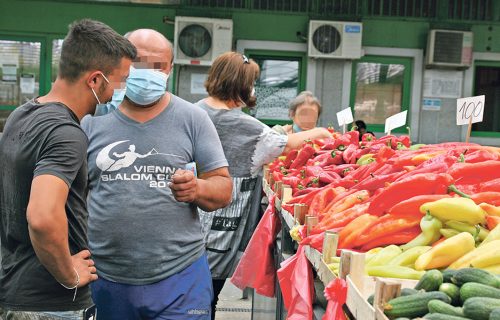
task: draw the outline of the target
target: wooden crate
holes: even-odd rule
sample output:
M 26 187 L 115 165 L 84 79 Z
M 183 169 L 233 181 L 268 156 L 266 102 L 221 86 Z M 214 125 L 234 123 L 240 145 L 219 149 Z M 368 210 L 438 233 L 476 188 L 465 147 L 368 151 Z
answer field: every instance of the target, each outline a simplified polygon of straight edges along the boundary
M 340 277 L 345 278 L 348 286 L 348 292 L 346 304 L 350 311 L 357 320 L 388 320 L 383 311 L 383 304 L 393 298 L 399 296 L 401 288 L 413 288 L 418 281 L 412 280 L 373 277 L 365 275 L 364 268 L 364 254 L 343 250 L 342 253 L 340 271 Z M 374 301 L 373 305 L 369 304 L 367 300 L 371 294 L 374 294 Z

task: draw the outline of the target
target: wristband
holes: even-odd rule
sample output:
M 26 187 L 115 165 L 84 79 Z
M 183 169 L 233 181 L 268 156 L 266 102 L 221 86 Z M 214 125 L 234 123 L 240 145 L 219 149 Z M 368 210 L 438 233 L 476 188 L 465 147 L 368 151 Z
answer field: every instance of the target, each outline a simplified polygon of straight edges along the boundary
M 73 302 L 75 301 L 77 292 L 78 286 L 80 282 L 80 277 L 76 269 L 74 268 L 73 268 L 77 276 L 76 284 L 74 286 L 70 287 L 67 286 L 59 282 L 59 284 L 65 288 L 66 289 L 70 290 L 75 289 L 73 300 Z

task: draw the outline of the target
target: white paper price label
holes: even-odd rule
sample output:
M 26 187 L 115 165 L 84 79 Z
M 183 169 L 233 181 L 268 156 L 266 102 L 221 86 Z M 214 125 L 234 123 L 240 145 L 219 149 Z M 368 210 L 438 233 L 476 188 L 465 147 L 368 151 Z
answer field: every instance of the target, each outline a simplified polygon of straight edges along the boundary
M 397 128 L 405 125 L 406 123 L 407 116 L 407 112 L 406 110 L 402 112 L 401 112 L 390 117 L 386 119 L 385 124 L 385 128 L 384 132 L 387 133 Z
M 336 114 L 339 126 L 341 126 L 349 124 L 353 122 L 353 116 L 351 108 L 349 107 L 350 108 L 346 108 Z
M 457 115 L 456 113 L 457 120 L 457 125 L 465 125 L 469 124 L 469 122 L 473 123 L 482 122 L 483 120 L 485 97 L 486 96 L 483 95 L 458 99 L 457 100 Z

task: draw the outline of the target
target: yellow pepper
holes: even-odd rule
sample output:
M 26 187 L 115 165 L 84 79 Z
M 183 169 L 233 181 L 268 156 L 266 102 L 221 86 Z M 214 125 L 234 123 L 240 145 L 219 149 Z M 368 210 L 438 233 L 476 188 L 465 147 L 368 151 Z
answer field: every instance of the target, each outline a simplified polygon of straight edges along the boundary
M 500 264 L 496 264 L 498 265 L 493 265 L 486 267 L 480 269 L 482 269 L 491 273 L 499 275 L 500 273 Z
M 447 239 L 423 254 L 415 261 L 415 270 L 424 270 L 447 267 L 465 254 L 475 249 L 475 243 L 474 238 L 469 232 L 462 232 L 462 233 Z
M 388 264 L 389 265 L 394 266 L 392 265 L 401 266 L 406 266 L 410 265 L 412 266 L 419 256 L 426 252 L 430 250 L 432 248 L 429 246 L 416 246 L 405 251 L 391 260 Z
M 449 266 L 450 269 L 458 269 L 470 267 L 471 261 L 477 257 L 483 254 L 490 252 L 495 249 L 500 247 L 500 240 L 494 240 L 486 244 L 482 245 L 475 249 L 464 255 Z
M 418 280 L 426 273 L 423 271 L 417 271 L 411 268 L 406 267 L 402 266 L 367 266 L 366 269 L 366 273 L 370 276 L 385 277 L 390 278 L 411 279 Z
M 468 198 L 444 198 L 439 200 L 423 204 L 420 208 L 420 212 L 424 214 L 428 212 L 433 216 L 442 221 L 456 220 L 467 223 L 471 225 L 482 224 L 486 222 L 485 215 L 486 217 L 486 212 L 473 202 L 475 201 Z
M 486 252 L 478 256 L 471 261 L 471 265 L 476 268 L 481 268 L 490 266 L 500 264 L 500 248 L 499 248 L 494 249 L 494 250 Z
M 390 260 L 391 260 L 402 253 L 402 251 L 399 246 L 395 245 L 391 245 L 384 248 L 380 251 L 371 259 L 366 263 L 366 266 L 378 266 L 387 265 Z
M 416 166 L 443 153 L 445 152 L 441 151 L 437 151 L 439 152 L 434 152 L 424 153 L 414 156 L 411 160 L 412 164 L 413 164 Z
M 485 238 L 479 246 L 479 247 L 483 246 L 488 243 L 496 240 L 500 240 L 500 224 L 499 224 L 489 232 L 488 236 Z
M 445 223 L 446 227 L 456 230 L 460 232 L 468 232 L 482 241 L 486 239 L 489 233 L 489 231 L 483 227 L 479 226 L 472 226 L 466 223 L 454 220 L 450 220 L 446 222 Z

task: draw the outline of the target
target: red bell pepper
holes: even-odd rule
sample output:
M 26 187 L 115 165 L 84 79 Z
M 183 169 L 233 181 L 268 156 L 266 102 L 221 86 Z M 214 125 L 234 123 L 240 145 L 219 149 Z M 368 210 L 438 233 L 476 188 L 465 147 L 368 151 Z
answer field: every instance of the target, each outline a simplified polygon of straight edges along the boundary
M 353 188 L 360 189 L 362 189 L 370 191 L 374 191 L 378 189 L 383 188 L 385 187 L 387 183 L 391 183 L 397 179 L 402 175 L 405 173 L 403 172 L 396 172 L 394 173 L 386 174 L 375 176 L 370 177 L 364 180 L 353 186 Z
M 299 168 L 305 165 L 307 161 L 308 160 L 314 155 L 315 151 L 314 147 L 309 144 L 305 144 L 299 151 L 297 156 L 290 166 L 291 169 L 298 168 Z
M 301 180 L 301 179 L 295 176 L 284 176 L 282 179 L 283 184 L 290 186 L 292 189 L 296 189 L 298 186 Z
M 298 155 L 298 151 L 297 149 L 293 149 L 287 154 L 285 159 L 283 162 L 283 166 L 288 169 L 297 156 Z
M 490 160 L 485 161 L 477 163 L 458 163 L 453 165 L 448 172 L 455 180 L 461 184 L 468 184 L 481 183 L 482 181 L 495 179 L 500 178 L 500 161 Z
M 357 204 L 350 208 L 338 213 L 330 215 L 325 215 L 323 219 L 312 229 L 317 233 L 336 228 L 340 228 L 345 226 L 358 217 L 366 213 L 370 203 L 366 202 Z
M 416 215 L 421 217 L 420 206 L 425 203 L 430 202 L 436 201 L 443 198 L 448 198 L 451 196 L 447 194 L 434 194 L 430 195 L 421 195 L 415 196 L 401 202 L 397 203 L 388 210 L 388 213 L 394 216 L 398 216 L 412 214 Z
M 496 179 L 495 179 L 483 182 L 480 184 L 479 189 L 482 192 L 487 191 L 491 191 L 500 192 L 500 178 Z
M 325 208 L 335 197 L 339 191 L 346 190 L 342 188 L 341 190 L 335 188 L 329 187 L 325 187 L 322 191 L 318 192 L 314 197 L 309 207 L 308 212 L 309 215 L 320 216 Z
M 472 152 L 468 153 L 464 156 L 464 159 L 466 163 L 472 163 L 483 162 L 489 160 L 499 160 L 499 155 L 485 150 L 477 150 Z
M 343 177 L 345 177 L 348 173 L 349 172 L 355 170 L 360 166 L 356 164 L 341 164 L 339 165 L 332 165 L 324 167 L 323 166 L 323 170 L 330 172 L 334 172 L 338 174 Z
M 318 176 L 320 184 L 321 183 L 326 184 L 330 184 L 336 181 L 337 181 L 341 180 L 341 176 L 334 172 L 332 172 L 322 171 Z
M 487 203 L 496 206 L 500 206 L 500 192 L 494 192 L 488 191 L 486 192 L 482 192 L 470 195 L 470 198 L 477 204 L 484 203 L 482 202 Z
M 493 230 L 500 222 L 500 217 L 487 215 L 486 218 L 487 226 L 488 230 Z
M 369 228 L 365 229 L 363 233 L 357 237 L 353 244 L 354 247 L 360 247 L 380 237 L 383 237 L 389 234 L 395 234 L 409 228 L 414 227 L 418 227 L 422 218 L 422 215 L 414 215 L 410 214 L 405 216 L 395 216 L 388 214 L 380 217 L 375 224 L 372 224 Z
M 355 153 L 358 148 L 358 145 L 352 144 L 350 144 L 343 152 L 342 156 L 345 163 L 352 163 L 350 164 L 356 163 Z
M 353 244 L 356 239 L 367 229 L 372 225 L 377 223 L 378 219 L 377 217 L 369 214 L 364 214 L 359 216 L 353 220 L 348 224 L 338 233 L 339 237 L 339 241 L 338 246 L 339 249 L 348 249 L 353 248 Z
M 341 199 L 336 201 L 332 201 L 332 205 L 329 206 L 325 209 L 328 215 L 335 214 L 343 211 L 347 209 L 352 207 L 357 204 L 362 203 L 368 200 L 371 194 L 366 190 L 359 190 Z
M 311 192 L 318 192 L 322 190 L 322 188 L 305 188 L 301 189 L 298 189 L 293 195 L 294 198 L 293 199 L 297 198 L 295 197 L 303 196 Z
M 421 232 L 420 227 L 417 226 L 400 231 L 393 234 L 388 234 L 384 236 L 379 237 L 371 241 L 366 243 L 360 247 L 360 252 L 365 252 L 373 248 L 385 246 L 393 244 L 398 245 L 405 244 L 409 242 L 418 236 Z
M 415 196 L 427 194 L 446 194 L 448 190 L 448 186 L 452 184 L 453 180 L 451 176 L 447 174 L 440 174 L 426 173 L 424 174 L 418 174 L 393 183 L 377 195 L 374 196 L 368 211 L 370 214 L 380 216 L 396 204 Z
M 337 150 L 333 150 L 328 154 L 322 160 L 319 164 L 320 167 L 325 167 L 331 165 L 338 165 L 343 163 L 343 155 L 342 157 L 343 152 Z

